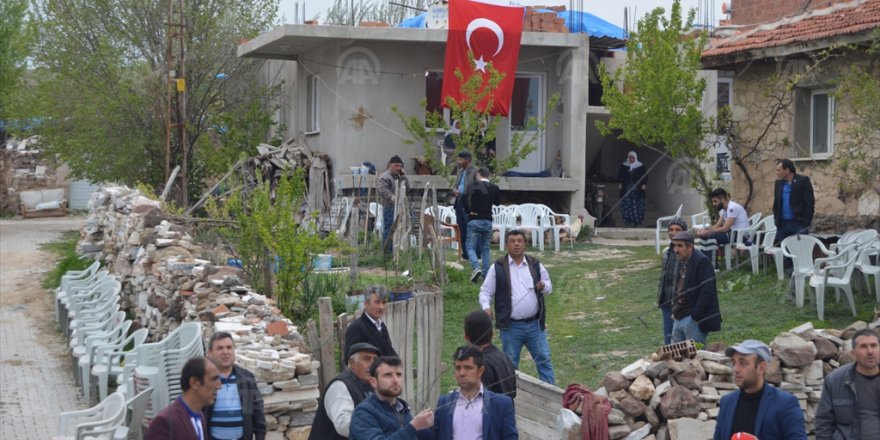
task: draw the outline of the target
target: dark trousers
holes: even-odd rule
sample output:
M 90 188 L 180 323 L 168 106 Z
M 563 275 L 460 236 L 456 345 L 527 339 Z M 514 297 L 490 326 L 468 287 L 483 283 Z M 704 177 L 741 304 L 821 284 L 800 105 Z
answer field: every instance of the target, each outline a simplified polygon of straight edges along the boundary
M 468 259 L 466 242 L 467 234 L 468 217 L 464 207 L 463 196 L 461 196 L 456 198 L 454 206 L 456 221 L 459 227 L 460 243 L 460 248 L 461 258 L 466 260 Z

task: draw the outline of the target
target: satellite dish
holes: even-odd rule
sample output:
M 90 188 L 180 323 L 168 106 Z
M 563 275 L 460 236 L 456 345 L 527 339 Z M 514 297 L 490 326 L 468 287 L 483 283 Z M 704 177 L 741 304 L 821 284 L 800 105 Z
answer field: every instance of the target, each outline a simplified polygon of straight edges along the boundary
M 728 14 L 731 12 L 729 7 L 727 3 L 725 2 L 723 2 L 721 6 L 721 10 L 723 14 Z

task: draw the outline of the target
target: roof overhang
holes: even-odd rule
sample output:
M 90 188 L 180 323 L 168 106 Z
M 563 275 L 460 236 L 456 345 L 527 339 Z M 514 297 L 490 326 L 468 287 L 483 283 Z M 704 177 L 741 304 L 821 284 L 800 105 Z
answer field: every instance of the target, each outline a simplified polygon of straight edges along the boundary
M 755 48 L 726 54 L 703 56 L 701 60 L 702 69 L 713 70 L 719 70 L 729 67 L 757 60 L 800 55 L 835 47 L 842 47 L 846 45 L 865 43 L 871 41 L 874 34 L 874 28 L 859 32 L 831 37 L 767 47 Z
M 324 25 L 300 25 L 286 24 L 276 28 L 238 46 L 237 53 L 239 57 L 270 59 L 295 60 L 302 55 L 334 41 L 342 42 L 365 41 L 407 44 L 432 44 L 445 45 L 448 31 L 438 29 L 393 28 L 336 26 Z M 567 33 L 522 32 L 521 46 L 564 48 L 575 48 L 589 45 L 587 34 Z

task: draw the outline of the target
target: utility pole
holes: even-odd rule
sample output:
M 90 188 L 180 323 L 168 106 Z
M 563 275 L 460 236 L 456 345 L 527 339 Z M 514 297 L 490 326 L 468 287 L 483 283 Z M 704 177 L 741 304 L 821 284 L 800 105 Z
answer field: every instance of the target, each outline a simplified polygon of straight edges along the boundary
M 186 51 L 185 38 L 186 34 L 185 11 L 185 0 L 168 0 L 167 42 L 166 53 L 167 80 L 166 111 L 167 115 L 166 122 L 165 175 L 166 180 L 170 178 L 173 153 L 179 150 L 181 159 L 180 186 L 181 193 L 179 199 L 183 207 L 188 206 L 188 137 L 186 127 L 186 80 L 185 57 Z

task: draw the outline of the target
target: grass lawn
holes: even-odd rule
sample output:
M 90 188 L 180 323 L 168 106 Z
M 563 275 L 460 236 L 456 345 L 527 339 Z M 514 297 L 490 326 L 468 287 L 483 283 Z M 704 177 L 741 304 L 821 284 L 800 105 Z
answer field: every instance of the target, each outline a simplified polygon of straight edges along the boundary
M 662 326 L 660 312 L 655 305 L 660 259 L 652 246 L 626 247 L 578 244 L 573 251 L 527 252 L 538 257 L 547 266 L 553 285 L 553 293 L 546 298 L 548 335 L 558 387 L 577 382 L 595 388 L 606 372 L 617 370 L 640 358 L 648 356 L 662 345 Z M 818 328 L 843 328 L 857 319 L 870 321 L 874 312 L 874 297 L 861 293 L 855 294 L 858 316 L 853 318 L 844 303 L 835 303 L 832 290 L 826 294 L 825 321 L 818 321 L 814 304 L 805 298 L 804 308 L 798 309 L 788 294 L 788 281 L 776 281 L 775 272 L 753 276 L 748 261 L 743 258 L 739 267 L 718 275 L 719 298 L 723 321 L 721 331 L 709 335 L 708 343 L 721 341 L 729 345 L 747 338 L 769 341 L 777 334 L 810 320 Z M 466 280 L 470 272 L 468 268 L 464 271 L 450 270 L 450 283 L 443 290 L 445 294 L 443 349 L 444 374 L 441 387 L 444 392 L 455 387 L 450 360 L 456 347 L 463 344 L 463 318 L 469 312 L 479 308 L 478 299 L 479 286 Z M 519 369 L 536 377 L 536 368 L 524 349 Z M 417 264 L 413 271 L 418 279 L 427 275 L 425 266 Z M 501 255 L 496 246 L 493 250 L 493 258 Z M 495 343 L 500 348 L 500 340 L 496 334 Z M 804 298 L 812 295 L 809 286 Z M 377 275 L 375 282 L 382 282 Z

